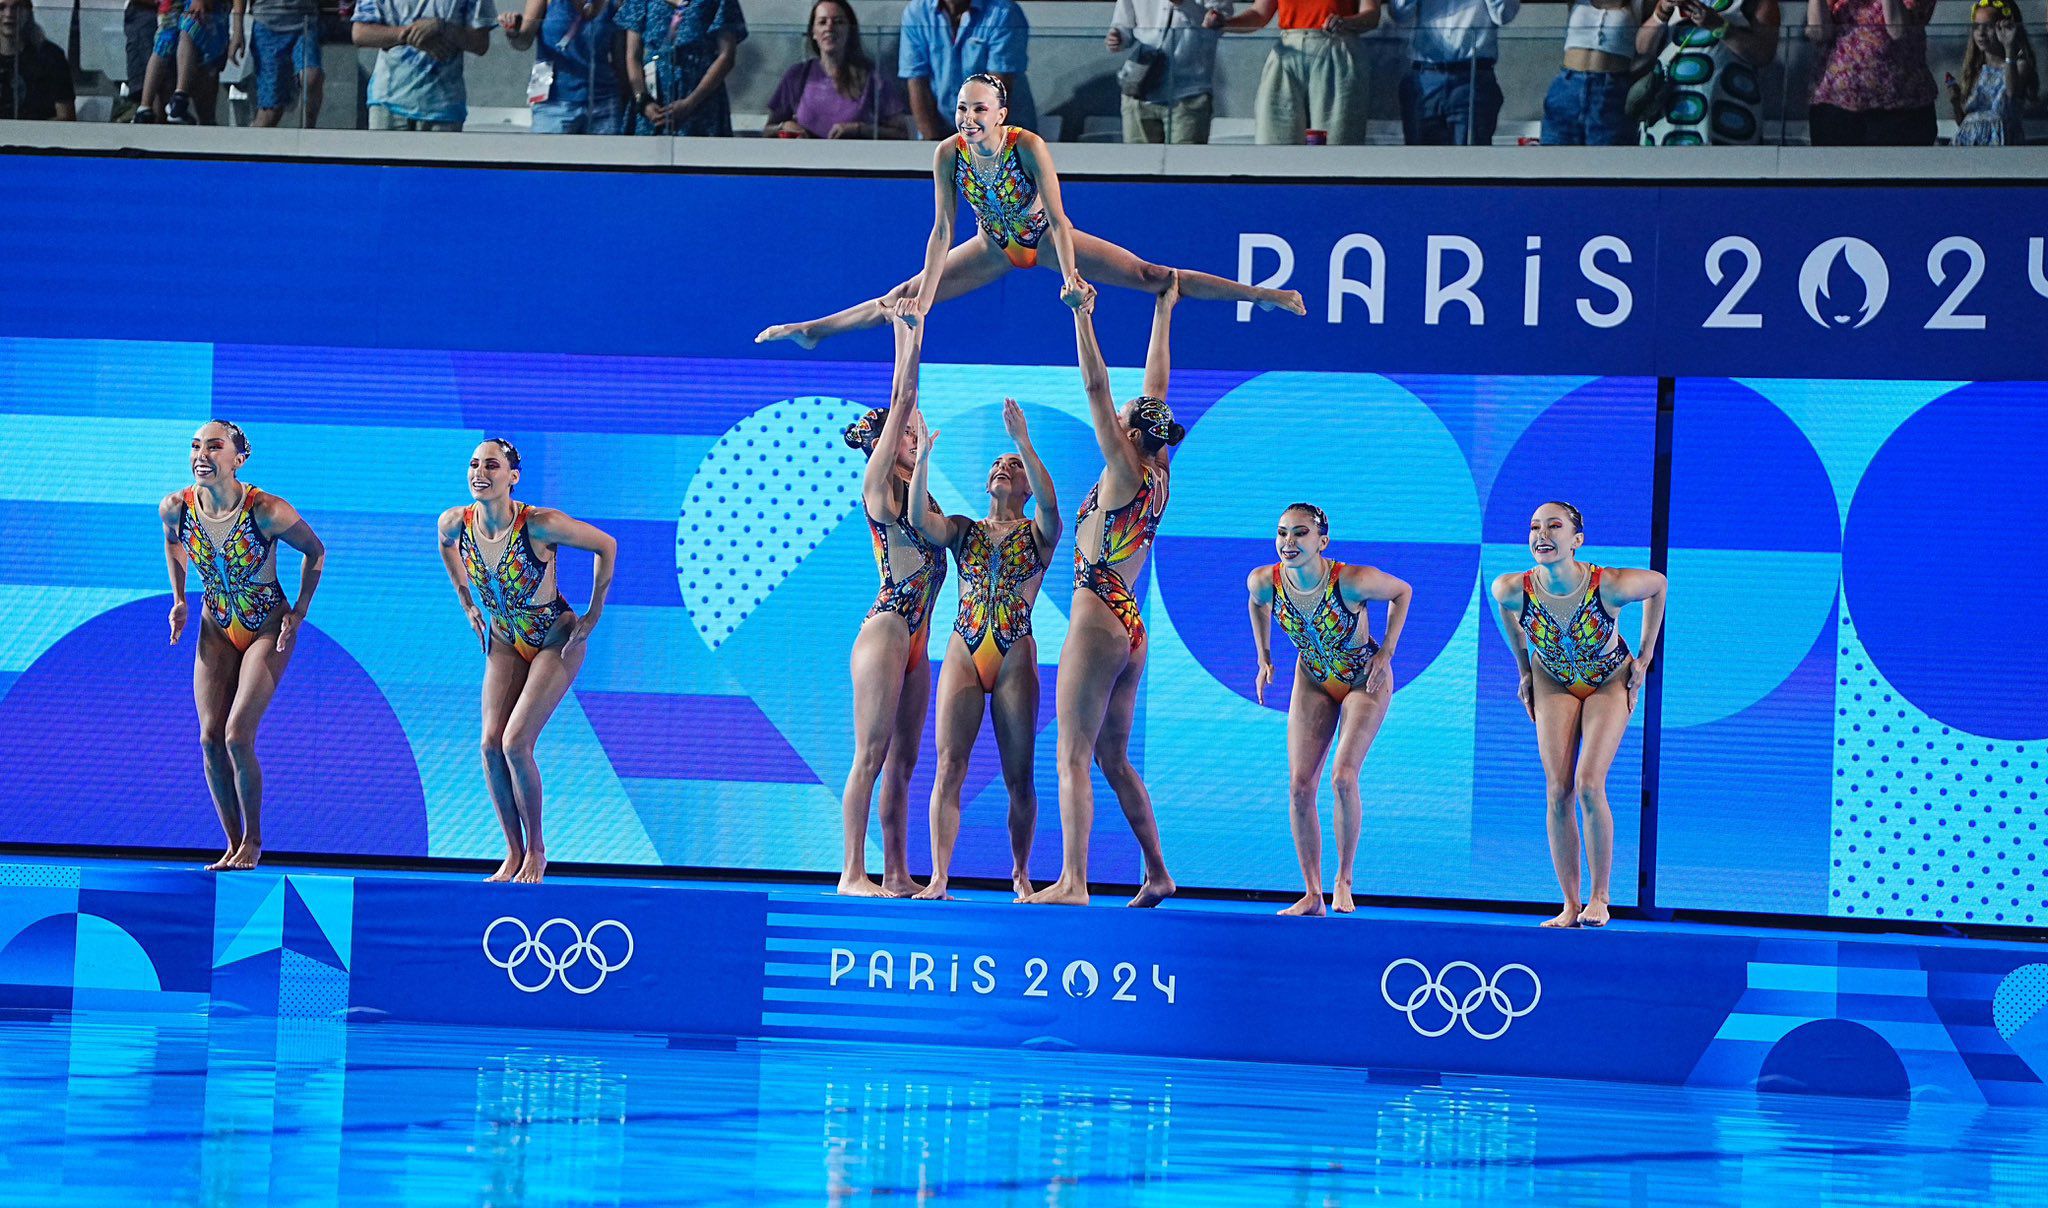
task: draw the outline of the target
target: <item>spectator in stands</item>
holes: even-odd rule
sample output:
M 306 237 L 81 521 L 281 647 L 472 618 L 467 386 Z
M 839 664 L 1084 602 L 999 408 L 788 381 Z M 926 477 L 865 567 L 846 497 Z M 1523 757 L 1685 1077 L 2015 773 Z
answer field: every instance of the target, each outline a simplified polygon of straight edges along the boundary
M 318 15 L 314 0 L 234 0 L 228 60 L 239 62 L 246 46 L 255 55 L 257 110 L 253 125 L 275 128 L 303 85 L 305 102 L 301 124 L 306 129 L 316 125 L 324 94 L 324 71 L 321 58 Z M 255 28 L 250 32 L 245 27 L 245 9 Z
M 69 64 L 63 49 L 48 39 L 34 19 L 31 0 L 0 0 L 0 119 L 75 121 L 75 97 Z
M 524 0 L 522 10 L 499 15 L 509 48 L 522 52 L 537 45 L 535 62 L 529 82 L 532 132 L 555 134 L 622 134 L 625 122 L 624 31 L 617 25 L 617 0 Z
M 1977 0 L 1973 12 L 1971 38 L 1965 57 L 1962 85 L 1949 79 L 1949 97 L 1958 125 L 1953 146 L 2022 145 L 2026 142 L 2022 111 L 2038 98 L 2038 77 L 2033 54 L 2021 15 L 2012 0 Z
M 146 70 L 142 105 L 135 118 L 137 122 L 154 121 L 159 114 L 167 124 L 213 124 L 220 72 L 227 60 L 231 28 L 228 0 L 166 0 L 159 4 L 157 34 Z
M 127 0 L 123 15 L 125 70 L 123 101 L 116 107 L 112 121 L 119 122 L 133 120 L 135 111 L 140 108 L 142 95 L 158 21 L 156 0 Z
M 810 12 L 805 40 L 806 58 L 786 70 L 768 104 L 766 135 L 783 137 L 904 139 L 908 137 L 907 103 L 896 80 L 878 71 L 862 44 L 857 15 L 848 0 L 816 0 Z
M 1495 74 L 1500 28 L 1511 22 L 1519 12 L 1520 0 L 1388 0 L 1389 11 L 1397 22 L 1414 25 L 1410 46 L 1411 68 L 1401 82 L 1399 94 L 1405 142 L 1410 145 L 1491 145 L 1503 99 Z
M 627 75 L 633 93 L 634 133 L 646 135 L 729 137 L 733 134 L 730 102 L 725 82 L 734 65 L 738 45 L 749 33 L 738 0 L 624 0 L 618 20 L 626 32 Z
M 494 0 L 357 0 L 351 27 L 353 45 L 380 51 L 368 87 L 369 127 L 374 130 L 460 131 L 468 114 L 462 55 L 485 55 L 496 19 Z
M 1646 111 L 1637 114 L 1646 124 L 1642 142 L 1654 146 L 1752 145 L 1760 141 L 1763 91 L 1760 73 L 1775 58 L 1780 32 L 1780 0 L 1659 0 L 1637 35 L 1637 55 L 1659 55 L 1653 92 L 1645 94 Z
M 1002 80 L 1009 101 L 1009 124 L 1037 132 L 1038 117 L 1027 77 L 1029 24 L 1015 0 L 909 0 L 903 12 L 900 34 L 898 74 L 906 83 L 913 122 L 919 138 L 933 141 L 953 132 L 952 113 L 961 84 L 970 76 L 987 72 Z
M 1812 145 L 1883 146 L 1932 146 L 1937 139 L 1935 84 L 1927 63 L 1926 27 L 1935 7 L 1935 0 L 1807 0 L 1806 38 L 1826 55 L 1809 110 L 1809 135 Z
M 1540 141 L 1546 145 L 1617 146 L 1636 144 L 1640 132 L 1625 111 L 1637 32 L 1643 22 L 1632 0 L 1569 0 L 1563 65 L 1545 97 Z
M 1302 144 L 1308 130 L 1318 130 L 1329 144 L 1363 144 L 1367 136 L 1367 72 L 1356 36 L 1378 26 L 1381 15 L 1381 0 L 1252 0 L 1246 10 L 1223 23 L 1226 30 L 1248 33 L 1262 28 L 1277 15 L 1282 35 L 1263 66 L 1254 104 L 1259 144 Z
M 1233 6 L 1233 0 L 1116 0 L 1105 45 L 1109 52 L 1129 55 L 1119 74 L 1123 138 L 1126 143 L 1208 143 L 1213 111 L 1213 75 L 1218 43 Z

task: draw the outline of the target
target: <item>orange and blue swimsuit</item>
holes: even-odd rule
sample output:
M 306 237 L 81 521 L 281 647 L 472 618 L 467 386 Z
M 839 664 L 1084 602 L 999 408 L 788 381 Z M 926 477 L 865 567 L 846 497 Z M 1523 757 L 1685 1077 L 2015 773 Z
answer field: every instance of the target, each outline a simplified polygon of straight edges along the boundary
M 901 615 L 913 639 L 913 657 L 925 650 L 924 642 L 932 608 L 943 585 L 946 572 L 944 550 L 930 542 L 901 514 L 887 524 L 875 521 L 871 515 L 867 517 L 882 584 L 875 602 L 867 614 L 868 619 L 886 613 Z M 900 579 L 894 576 L 889 553 L 889 531 L 892 527 L 907 540 L 919 557 L 918 569 Z M 932 510 L 937 510 L 936 500 L 928 496 L 927 503 Z
M 529 507 L 516 503 L 513 521 L 507 531 L 493 540 L 476 531 L 476 507 L 465 507 L 458 549 L 471 583 L 490 621 L 492 641 L 508 644 L 523 660 L 531 662 L 545 645 L 557 621 L 570 610 L 556 589 L 553 560 L 540 560 L 527 529 Z
M 1276 564 L 1271 568 L 1278 605 L 1277 614 L 1280 625 L 1297 648 L 1302 669 L 1334 700 L 1340 702 L 1362 682 L 1370 660 L 1381 648 L 1368 632 L 1361 644 L 1351 645 L 1361 616 L 1343 606 L 1338 583 L 1345 564 L 1329 560 L 1327 581 L 1311 615 L 1304 616 L 1294 603 L 1285 586 L 1283 566 Z
M 1151 546 L 1169 497 L 1166 476 L 1148 468 L 1137 493 L 1128 503 L 1105 513 L 1098 556 L 1091 560 L 1085 556 L 1077 539 L 1075 551 L 1075 588 L 1091 591 L 1108 605 L 1129 634 L 1131 651 L 1136 652 L 1145 645 L 1146 635 L 1138 600 L 1115 566 Z M 1076 517 L 1076 533 L 1098 506 L 1099 480 L 1090 490 Z
M 970 653 L 984 692 L 992 692 L 1004 658 L 1017 641 L 1031 634 L 1031 600 L 1025 596 L 1025 585 L 1047 569 L 1038 545 L 1035 525 L 1027 519 L 998 541 L 990 540 L 988 521 L 972 522 L 957 556 L 960 570 L 960 607 L 954 630 Z
M 202 582 L 202 603 L 206 614 L 238 650 L 247 651 L 263 628 L 285 607 L 285 598 L 276 580 L 276 540 L 263 536 L 254 509 L 263 492 L 252 486 L 246 486 L 242 502 L 232 516 L 216 521 L 200 509 L 196 485 L 182 491 L 183 509 L 179 524 L 179 537 Z
M 1519 621 L 1527 637 L 1531 656 L 1552 679 L 1583 701 L 1610 679 L 1631 658 L 1627 642 L 1616 633 L 1616 617 L 1607 610 L 1597 591 L 1603 570 L 1595 566 L 1590 569 L 1583 599 L 1567 624 L 1561 626 L 1536 595 L 1531 572 L 1522 576 L 1524 598 Z
M 1037 265 L 1038 247 L 1050 221 L 1039 201 L 1039 187 L 1023 167 L 1016 146 L 1022 129 L 1005 127 L 1003 144 L 993 157 L 994 170 L 987 178 L 977 174 L 971 163 L 977 157 L 963 135 L 956 135 L 956 183 L 974 211 L 981 234 L 1016 267 L 1029 268 Z

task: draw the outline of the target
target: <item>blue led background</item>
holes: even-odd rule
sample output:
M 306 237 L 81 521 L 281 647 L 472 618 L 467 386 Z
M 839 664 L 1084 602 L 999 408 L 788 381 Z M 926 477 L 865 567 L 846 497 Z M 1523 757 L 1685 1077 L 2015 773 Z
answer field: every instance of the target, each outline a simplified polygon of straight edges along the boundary
M 0 638 L 0 749 L 14 789 L 0 808 L 0 842 L 207 847 L 219 838 L 199 771 L 188 646 L 169 647 L 157 500 L 185 483 L 189 434 L 212 414 L 236 419 L 255 443 L 244 477 L 293 501 L 326 541 L 330 558 L 307 638 L 264 728 L 267 840 L 274 849 L 364 855 L 489 856 L 501 843 L 477 764 L 479 659 L 434 551 L 433 516 L 464 500 L 467 454 L 485 432 L 517 441 L 527 465 L 519 493 L 605 527 L 622 543 L 617 579 L 585 669 L 541 741 L 552 858 L 569 861 L 830 870 L 839 858 L 838 792 L 850 752 L 847 653 L 877 581 L 858 496 L 859 463 L 836 430 L 887 393 L 887 365 L 19 339 L 0 340 L 0 592 L 13 623 Z M 1281 505 L 1307 497 L 1332 514 L 1335 557 L 1374 563 L 1413 582 L 1417 595 L 1395 667 L 1402 686 L 1365 771 L 1360 886 L 1366 892 L 1546 900 L 1552 893 L 1532 728 L 1513 695 L 1513 664 L 1493 628 L 1486 579 L 1524 564 L 1527 515 L 1542 500 L 1563 496 L 1585 509 L 1592 559 L 1648 565 L 1656 387 L 1650 379 L 1464 377 L 1196 370 L 1176 374 L 1172 398 L 1189 430 L 1146 598 L 1153 648 L 1133 748 L 1156 797 L 1170 867 L 1186 884 L 1285 890 L 1297 877 L 1285 814 L 1284 710 L 1291 666 L 1261 708 L 1253 699 L 1243 577 L 1273 557 L 1271 531 Z M 1000 399 L 1022 400 L 1069 517 L 1100 465 L 1074 367 L 928 364 L 922 403 L 941 437 L 932 488 L 947 510 L 981 514 L 985 466 L 1005 448 Z M 1051 707 L 1071 581 L 1071 544 L 1063 542 L 1035 615 L 1046 685 L 1038 770 L 1042 817 L 1035 872 L 1049 878 L 1058 860 Z M 999 766 L 985 737 L 969 782 L 956 872 L 998 877 L 1008 870 Z M 1617 902 L 1634 900 L 1642 754 L 1639 715 L 1614 767 Z M 1135 881 L 1138 855 L 1100 784 L 1095 876 Z M 930 732 L 912 794 L 914 866 L 925 866 Z M 565 553 L 560 578 L 573 602 L 588 592 L 589 560 Z M 1137 393 L 1139 372 L 1115 370 L 1117 393 Z M 955 610 L 952 576 L 938 616 Z
M 1659 793 L 1659 904 L 1675 906 L 2024 925 L 2046 918 L 2041 756 L 2048 741 L 2048 651 L 2033 613 L 2048 571 L 2040 476 L 2048 462 L 2048 412 L 2041 383 L 1681 380 L 1675 405 L 1669 562 L 1674 588 L 1669 617 Z

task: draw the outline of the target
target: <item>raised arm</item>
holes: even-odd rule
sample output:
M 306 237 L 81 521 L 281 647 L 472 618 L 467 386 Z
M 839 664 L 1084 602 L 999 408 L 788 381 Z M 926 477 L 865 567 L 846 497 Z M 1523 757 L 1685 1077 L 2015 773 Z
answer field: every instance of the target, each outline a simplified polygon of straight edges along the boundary
M 527 0 L 521 10 L 501 13 L 498 24 L 505 31 L 508 46 L 513 50 L 523 52 L 529 50 L 539 35 L 547 13 L 550 0 Z M 566 0 L 578 4 L 581 0 Z
M 873 450 L 868 459 L 863 479 L 863 503 L 870 518 L 892 516 L 895 503 L 891 487 L 895 461 L 895 450 L 899 447 L 906 425 L 911 422 L 917 406 L 919 363 L 924 325 L 911 326 L 899 313 L 891 322 L 895 338 L 895 361 L 893 373 L 891 402 Z
M 528 516 L 528 531 L 534 538 L 554 545 L 590 551 L 595 555 L 592 586 L 587 606 L 563 647 L 564 653 L 588 636 L 600 618 L 613 576 L 617 552 L 617 542 L 611 535 L 587 523 L 576 520 L 555 509 L 534 508 Z
M 965 518 L 950 516 L 932 506 L 928 483 L 930 459 L 940 432 L 934 428 L 920 437 L 917 427 L 913 426 L 910 431 L 914 452 L 914 466 L 909 482 L 906 509 L 912 524 L 927 541 L 943 548 L 953 548 L 964 532 Z
M 1495 577 L 1491 586 L 1491 593 L 1496 603 L 1496 621 L 1517 662 L 1519 673 L 1518 696 L 1533 722 L 1533 684 L 1530 657 L 1519 617 L 1523 602 L 1521 575 L 1509 573 Z
M 298 598 L 282 621 L 277 641 L 277 650 L 282 652 L 293 632 L 304 621 L 324 570 L 324 545 L 306 522 L 289 503 L 274 496 L 266 496 L 259 507 L 257 518 L 260 531 L 290 546 L 303 557 Z
M 174 492 L 160 503 L 159 514 L 164 537 L 166 565 L 173 601 L 169 616 L 170 644 L 177 645 L 187 622 L 188 606 L 186 598 L 186 564 L 187 554 L 179 533 L 179 526 L 183 505 L 180 496 Z
M 1270 644 L 1274 590 L 1271 567 L 1261 567 L 1250 572 L 1247 579 L 1248 608 L 1257 660 L 1257 669 L 1255 675 L 1255 694 L 1259 703 L 1263 705 L 1263 695 L 1273 678 Z
M 1025 169 L 1037 184 L 1048 223 L 1046 235 L 1051 240 L 1064 276 L 1062 298 L 1070 304 L 1080 295 L 1082 284 L 1074 251 L 1073 228 L 1064 210 L 1059 181 L 1048 146 L 1038 134 L 1025 131 L 1018 139 L 1017 148 Z
M 959 197 L 954 182 L 957 149 L 952 139 L 941 141 L 935 151 L 933 165 L 934 199 L 934 222 L 928 238 L 924 264 L 919 277 L 919 290 L 904 313 L 907 321 L 917 326 L 935 301 L 947 254 L 953 244 Z
M 1147 351 L 1142 393 L 1165 401 L 1170 381 L 1170 332 L 1172 311 L 1179 298 L 1179 274 L 1175 271 L 1166 290 L 1156 297 Z
M 1048 556 L 1057 546 L 1062 530 L 1062 520 L 1053 480 L 1031 443 L 1025 416 L 1014 398 L 1005 398 L 1003 415 L 1005 427 L 1012 439 L 1023 462 L 1027 483 L 1035 500 L 1034 527 L 1043 552 Z
M 1092 311 L 1096 296 L 1093 287 L 1088 287 L 1081 304 L 1073 307 L 1077 342 L 1077 357 L 1089 406 L 1091 422 L 1108 471 L 1116 485 L 1134 492 L 1143 475 L 1139 452 L 1125 434 L 1125 428 L 1118 415 L 1107 370 L 1092 322 Z
M 1406 581 L 1369 566 L 1348 566 L 1339 581 L 1340 594 L 1349 602 L 1362 607 L 1367 601 L 1383 601 L 1389 606 L 1386 627 L 1379 649 L 1370 661 L 1362 687 L 1368 692 L 1378 692 L 1386 681 L 1412 599 L 1412 588 Z
M 1614 568 L 1604 575 L 1599 589 L 1601 596 L 1618 612 L 1623 605 L 1640 602 L 1643 606 L 1642 625 L 1627 685 L 1631 711 L 1636 703 L 1642 684 L 1653 661 L 1655 648 L 1662 627 L 1668 589 L 1668 578 L 1661 573 L 1648 569 Z
M 459 603 L 482 647 L 488 652 L 488 632 L 486 623 L 471 592 L 467 573 L 460 560 L 459 545 L 465 509 L 456 507 L 445 510 L 437 520 L 438 549 L 446 572 L 456 592 Z

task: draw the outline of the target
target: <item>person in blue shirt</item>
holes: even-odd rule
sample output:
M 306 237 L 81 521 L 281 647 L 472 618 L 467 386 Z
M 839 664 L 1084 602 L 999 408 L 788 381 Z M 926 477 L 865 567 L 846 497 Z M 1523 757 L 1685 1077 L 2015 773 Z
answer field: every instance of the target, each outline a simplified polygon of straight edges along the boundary
M 633 91 L 634 133 L 719 137 L 732 136 L 731 107 L 725 81 L 734 66 L 738 44 L 747 37 L 747 27 L 738 0 L 624 0 L 617 20 L 626 32 L 626 71 Z
M 368 88 L 369 127 L 379 130 L 460 131 L 467 114 L 463 55 L 485 55 L 497 16 L 493 0 L 358 0 L 352 18 L 351 35 L 354 46 L 380 51 Z
M 523 11 L 505 13 L 498 19 L 511 49 L 523 51 L 537 44 L 535 65 L 529 84 L 533 132 L 565 134 L 623 134 L 624 34 L 616 22 L 617 0 L 526 0 Z
M 1010 123 L 1034 132 L 1039 122 L 1025 72 L 1028 66 L 1029 24 L 1015 0 L 909 0 L 901 17 L 898 74 L 907 84 L 913 122 L 920 138 L 935 141 L 954 132 L 946 116 L 962 84 L 972 75 L 988 73 L 1002 80 L 1008 98 Z

